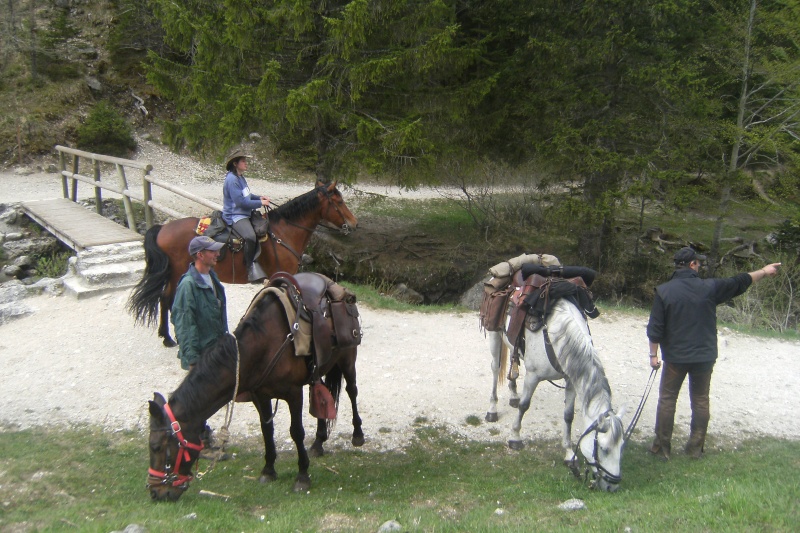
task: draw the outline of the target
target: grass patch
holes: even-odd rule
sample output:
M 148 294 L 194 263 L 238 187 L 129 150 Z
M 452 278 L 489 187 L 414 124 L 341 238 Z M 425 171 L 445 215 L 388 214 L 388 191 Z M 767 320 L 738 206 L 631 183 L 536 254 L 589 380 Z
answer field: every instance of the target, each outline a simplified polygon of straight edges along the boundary
M 464 307 L 453 304 L 435 305 L 420 305 L 403 302 L 392 296 L 391 292 L 392 288 L 387 283 L 378 283 L 371 285 L 356 284 L 343 281 L 339 283 L 355 293 L 359 304 L 363 304 L 375 309 L 380 309 L 401 312 L 411 312 L 430 313 L 453 312 L 457 313 L 470 312 L 475 312 Z
M 47 278 L 59 278 L 67 273 L 69 260 L 74 254 L 70 251 L 63 250 L 48 256 L 42 256 L 37 259 L 35 267 L 39 276 Z
M 622 489 L 616 494 L 595 493 L 570 476 L 561 463 L 560 445 L 554 441 L 533 443 L 521 452 L 510 452 L 503 443 L 466 442 L 435 427 L 419 425 L 414 442 L 404 450 L 371 454 L 358 450 L 337 450 L 311 462 L 312 490 L 298 495 L 290 490 L 296 470 L 296 454 L 282 451 L 277 462 L 279 477 L 276 483 L 261 485 L 255 479 L 264 463 L 260 447 L 234 449 L 238 457 L 219 465 L 202 480 L 196 481 L 178 503 L 151 503 L 144 485 L 147 463 L 146 437 L 130 432 L 110 433 L 92 429 L 47 430 L 41 429 L 0 433 L 0 467 L 2 471 L 0 529 L 113 531 L 135 522 L 151 531 L 376 531 L 385 520 L 398 520 L 404 531 L 577 530 L 620 531 L 737 531 L 749 530 L 794 531 L 800 487 L 789 473 L 800 467 L 800 442 L 765 439 L 749 441 L 737 447 L 708 454 L 701 462 L 678 455 L 666 464 L 646 454 L 644 444 L 634 443 L 624 452 Z M 588 509 L 574 512 L 561 511 L 557 505 L 573 497 L 584 501 Z M 200 495 L 200 489 L 230 496 L 227 500 Z

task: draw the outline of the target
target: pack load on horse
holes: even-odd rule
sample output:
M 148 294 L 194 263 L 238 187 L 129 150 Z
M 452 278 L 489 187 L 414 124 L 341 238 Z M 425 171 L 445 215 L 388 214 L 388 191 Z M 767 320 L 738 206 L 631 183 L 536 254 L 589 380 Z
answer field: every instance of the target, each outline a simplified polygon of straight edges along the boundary
M 361 325 L 354 294 L 321 275 L 310 273 L 290 274 L 278 272 L 255 297 L 233 333 L 224 336 L 204 354 L 167 401 L 157 392 L 149 403 L 150 418 L 148 488 L 152 499 L 176 501 L 185 492 L 194 476 L 192 470 L 202 449 L 201 434 L 206 420 L 228 402 L 230 410 L 238 393 L 249 392 L 259 414 L 265 446 L 265 464 L 260 477 L 261 482 L 274 481 L 277 477 L 275 466 L 277 456 L 273 422 L 279 398 L 287 403 L 291 418 L 290 434 L 298 451 L 298 472 L 294 486 L 295 491 L 309 490 L 309 454 L 304 445 L 303 406 L 303 386 L 310 385 L 310 412 L 318 419 L 316 436 L 310 454 L 320 457 L 337 415 L 342 379 L 351 402 L 354 446 L 363 446 L 364 438 L 357 406 L 356 362 L 357 348 L 361 341 Z
M 133 289 L 127 303 L 127 309 L 134 317 L 135 322 L 150 326 L 154 324 L 158 315 L 158 333 L 166 347 L 176 346 L 169 332 L 169 318 L 178 282 L 191 261 L 187 248 L 192 238 L 198 235 L 207 235 L 225 244 L 214 271 L 222 282 L 240 284 L 248 283 L 242 240 L 233 237 L 230 228 L 218 217 L 178 219 L 165 224 L 152 226 L 145 235 L 145 268 L 143 277 Z M 259 239 L 260 251 L 257 260 L 261 268 L 269 275 L 282 270 L 291 274 L 298 271 L 305 250 L 318 224 L 347 233 L 357 228 L 358 222 L 346 205 L 335 183 L 325 183 L 317 181 L 314 189 L 268 212 L 265 217 L 256 212 L 253 219 Z
M 534 391 L 542 380 L 565 380 L 565 403 L 563 432 L 564 462 L 576 476 L 580 477 L 578 466 L 578 451 L 583 455 L 593 477 L 592 486 L 612 492 L 617 490 L 621 481 L 621 462 L 624 434 L 621 418 L 612 408 L 610 387 L 593 343 L 587 319 L 599 316 L 589 289 L 597 273 L 589 268 L 545 264 L 540 260 L 521 264 L 511 275 L 510 285 L 501 289 L 509 291 L 502 321 L 482 310 L 481 323 L 489 339 L 494 377 L 490 409 L 486 416 L 487 421 L 497 421 L 497 404 L 496 387 L 504 371 L 509 350 L 513 351 L 515 362 L 523 361 L 525 370 L 523 390 L 511 407 L 518 407 L 512 426 L 508 446 L 516 451 L 524 447 L 520 434 L 522 418 L 529 408 Z M 582 433 L 574 447 L 572 443 L 572 427 L 575 411 L 575 399 L 581 395 L 581 412 L 584 420 Z M 517 372 L 512 362 L 509 387 L 515 396 Z
M 484 291 L 483 298 L 479 313 L 481 330 L 485 332 L 495 332 L 503 330 L 511 302 L 511 295 L 514 289 L 512 282 L 513 277 L 526 264 L 546 266 L 561 266 L 558 257 L 546 254 L 523 254 L 498 264 L 489 269 L 490 278 L 484 283 Z M 497 385 L 502 385 L 506 375 L 506 366 L 508 361 L 507 352 L 500 357 L 500 347 L 497 347 L 497 356 L 492 359 L 493 385 L 490 400 L 490 407 L 485 419 L 489 422 L 497 422 Z M 518 375 L 518 366 L 515 361 L 510 371 L 508 387 L 510 392 L 509 406 L 518 408 L 519 402 L 516 384 L 516 379 Z M 494 337 L 490 337 L 490 344 Z M 496 351 L 492 347 L 492 354 Z

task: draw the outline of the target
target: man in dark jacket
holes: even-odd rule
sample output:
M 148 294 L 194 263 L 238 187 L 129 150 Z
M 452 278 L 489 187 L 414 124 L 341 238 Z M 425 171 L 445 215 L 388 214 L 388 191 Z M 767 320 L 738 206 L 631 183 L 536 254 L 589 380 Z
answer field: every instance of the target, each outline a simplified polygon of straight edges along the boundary
M 179 347 L 178 355 L 183 369 L 191 371 L 203 351 L 214 345 L 219 338 L 228 332 L 225 290 L 213 270 L 219 256 L 219 250 L 225 245 L 205 236 L 199 236 L 191 239 L 188 250 L 194 261 L 179 281 L 173 305 L 171 317 Z M 209 460 L 226 460 L 230 457 L 218 448 L 213 446 L 212 429 L 206 424 L 201 437 L 205 446 L 200 456 Z
M 717 356 L 716 306 L 747 291 L 751 284 L 767 276 L 775 276 L 780 263 L 770 264 L 757 271 L 739 274 L 729 278 L 701 279 L 698 274 L 700 263 L 706 257 L 685 246 L 674 255 L 675 271 L 669 281 L 657 287 L 647 329 L 651 368 L 658 368 L 661 364 L 658 359 L 658 350 L 660 345 L 665 366 L 661 377 L 654 440 L 649 452 L 669 460 L 676 404 L 683 381 L 688 373 L 690 400 L 692 414 L 690 435 L 685 450 L 690 457 L 699 458 L 702 454 L 710 415 L 709 404 L 710 379 Z
M 179 281 L 173 305 L 171 318 L 179 345 L 178 355 L 183 369 L 188 370 L 195 364 L 203 351 L 211 346 L 228 331 L 225 290 L 213 270 L 219 256 L 219 251 L 224 244 L 204 236 L 193 238 L 189 245 L 189 253 L 195 260 Z

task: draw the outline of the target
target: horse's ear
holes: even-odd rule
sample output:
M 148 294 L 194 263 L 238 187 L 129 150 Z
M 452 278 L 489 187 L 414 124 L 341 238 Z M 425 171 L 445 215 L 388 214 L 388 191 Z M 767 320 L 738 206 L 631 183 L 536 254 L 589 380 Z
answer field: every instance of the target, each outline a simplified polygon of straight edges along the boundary
M 610 422 L 612 414 L 611 412 L 608 412 L 603 415 L 597 420 L 597 428 L 598 432 L 603 433 L 607 432 L 610 428 Z
M 166 401 L 164 397 L 159 393 L 155 391 L 153 401 L 157 403 L 158 405 L 164 407 L 162 406 L 166 404 Z
M 629 405 L 626 404 L 622 405 L 618 413 L 617 414 L 620 419 L 622 419 L 627 412 L 628 408 L 628 406 Z
M 149 401 L 149 411 L 152 419 L 153 419 L 159 424 L 163 423 L 164 417 L 164 412 L 161 405 L 160 405 L 155 401 Z
M 327 188 L 328 192 L 332 193 L 336 189 L 337 183 L 337 181 L 334 181 L 330 183 Z

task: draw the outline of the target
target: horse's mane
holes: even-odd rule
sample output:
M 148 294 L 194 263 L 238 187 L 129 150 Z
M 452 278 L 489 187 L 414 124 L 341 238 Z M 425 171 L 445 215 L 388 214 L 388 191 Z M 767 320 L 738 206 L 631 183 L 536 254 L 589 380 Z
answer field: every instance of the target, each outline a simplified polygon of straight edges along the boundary
M 179 386 L 172 394 L 170 399 L 174 399 L 187 406 L 197 405 L 202 401 L 203 393 L 208 386 L 218 382 L 221 371 L 236 372 L 237 342 L 233 336 L 225 334 L 215 343 L 202 353 L 193 369 Z
M 255 294 L 248 307 L 248 311 L 241 319 L 234 332 L 235 338 L 242 338 L 245 331 L 249 328 L 253 329 L 259 333 L 266 333 L 264 322 L 261 318 L 261 315 L 269 304 L 277 300 L 275 296 L 269 293 L 263 296 L 262 295 L 263 290 Z
M 577 313 L 573 313 L 567 306 L 575 306 L 568 301 L 563 299 L 556 303 L 547 324 L 551 338 L 565 338 L 565 343 L 559 356 L 565 373 L 569 376 L 576 376 L 573 379 L 576 390 L 581 392 L 582 398 L 582 409 L 585 414 L 590 404 L 597 403 L 611 407 L 611 390 L 601 362 L 593 345 L 591 336 L 582 329 L 576 319 Z
M 268 215 L 270 223 L 274 223 L 283 220 L 294 221 L 318 207 L 319 203 L 318 191 L 323 185 L 290 200 L 276 209 L 270 211 Z

